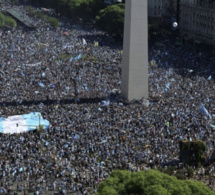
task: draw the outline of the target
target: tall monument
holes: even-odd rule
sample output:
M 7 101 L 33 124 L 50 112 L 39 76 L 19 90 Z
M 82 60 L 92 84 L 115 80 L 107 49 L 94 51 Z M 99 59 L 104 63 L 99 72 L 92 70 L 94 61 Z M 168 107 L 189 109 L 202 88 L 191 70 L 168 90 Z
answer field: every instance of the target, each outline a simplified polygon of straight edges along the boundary
M 129 100 L 136 99 L 148 98 L 148 27 L 147 0 L 126 0 L 125 19 L 124 30 L 123 51 L 123 55 L 122 76 L 121 91 L 122 97 Z

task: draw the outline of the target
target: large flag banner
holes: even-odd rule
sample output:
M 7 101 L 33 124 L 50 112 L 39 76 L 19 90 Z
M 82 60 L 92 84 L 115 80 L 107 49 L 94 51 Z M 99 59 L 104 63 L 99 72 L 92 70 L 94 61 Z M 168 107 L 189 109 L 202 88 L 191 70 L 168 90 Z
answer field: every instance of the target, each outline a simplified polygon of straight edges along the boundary
M 44 131 L 46 129 L 47 129 L 50 124 L 48 120 L 43 119 L 43 118 L 40 112 L 32 112 L 28 114 L 10 116 L 6 118 L 1 117 L 0 120 L 0 133 L 10 133 L 10 134 L 26 132 L 29 131 L 39 129 L 39 126 L 43 126 Z

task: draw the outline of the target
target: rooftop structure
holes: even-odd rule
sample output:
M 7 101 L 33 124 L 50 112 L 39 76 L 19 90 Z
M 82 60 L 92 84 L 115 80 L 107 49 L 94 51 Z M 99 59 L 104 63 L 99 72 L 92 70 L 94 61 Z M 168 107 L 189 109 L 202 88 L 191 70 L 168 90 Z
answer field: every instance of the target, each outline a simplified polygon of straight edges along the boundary
M 214 25 L 215 19 L 215 1 L 209 0 L 200 1 L 200 0 L 196 1 L 190 0 L 181 0 L 180 5 L 180 19 L 179 23 L 181 34 L 181 36 L 185 39 L 190 39 L 198 43 L 203 43 L 213 45 L 215 45 L 215 29 Z

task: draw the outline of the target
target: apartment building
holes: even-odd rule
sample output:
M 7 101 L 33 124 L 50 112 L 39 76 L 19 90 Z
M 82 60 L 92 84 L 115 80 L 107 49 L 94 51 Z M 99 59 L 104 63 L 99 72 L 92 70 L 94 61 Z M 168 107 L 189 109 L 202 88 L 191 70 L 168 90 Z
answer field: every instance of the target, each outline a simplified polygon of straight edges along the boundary
M 180 14 L 179 27 L 182 38 L 189 40 L 192 40 L 197 43 L 203 43 L 213 45 L 215 46 L 215 1 L 213 0 L 180 0 Z
M 169 23 L 173 20 L 176 20 L 177 14 L 177 12 L 178 0 L 148 0 L 148 11 L 149 21 L 156 22 L 160 21 L 161 20 L 165 23 Z

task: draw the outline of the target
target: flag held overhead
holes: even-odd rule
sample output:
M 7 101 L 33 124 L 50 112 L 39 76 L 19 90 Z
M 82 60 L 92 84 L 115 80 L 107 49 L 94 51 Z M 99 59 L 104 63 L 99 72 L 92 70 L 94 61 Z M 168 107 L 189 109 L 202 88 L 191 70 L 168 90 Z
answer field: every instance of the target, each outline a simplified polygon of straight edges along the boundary
M 9 134 L 17 133 L 21 133 L 29 131 L 38 129 L 38 127 L 43 126 L 43 129 L 47 129 L 50 124 L 48 120 L 43 119 L 43 118 L 40 112 L 32 112 L 28 114 L 10 116 L 6 118 L 1 117 L 0 120 L 0 133 L 11 133 Z
M 206 117 L 207 116 L 210 118 L 208 119 L 212 119 L 212 118 L 208 111 L 201 102 L 200 105 L 199 109 L 202 114 Z

